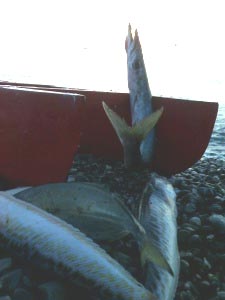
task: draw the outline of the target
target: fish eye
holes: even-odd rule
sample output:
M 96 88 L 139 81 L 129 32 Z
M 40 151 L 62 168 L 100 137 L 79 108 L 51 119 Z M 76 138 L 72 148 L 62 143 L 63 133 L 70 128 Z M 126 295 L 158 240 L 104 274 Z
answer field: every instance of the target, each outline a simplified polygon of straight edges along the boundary
M 140 64 L 138 59 L 136 59 L 132 64 L 132 68 L 135 69 L 139 69 L 140 68 Z

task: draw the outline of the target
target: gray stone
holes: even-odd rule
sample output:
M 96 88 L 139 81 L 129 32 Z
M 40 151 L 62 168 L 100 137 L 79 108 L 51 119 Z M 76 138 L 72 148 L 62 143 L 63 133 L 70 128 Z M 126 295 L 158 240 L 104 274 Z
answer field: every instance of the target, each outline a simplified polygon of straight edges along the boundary
M 38 286 L 38 289 L 40 293 L 40 299 L 45 300 L 65 300 L 66 298 L 66 290 L 63 284 L 59 282 L 55 281 L 50 281 Z
M 217 294 L 218 300 L 225 300 L 225 291 L 221 291 L 217 292 Z
M 195 212 L 196 212 L 196 205 L 193 203 L 187 203 L 185 206 L 184 211 L 189 214 L 191 214 Z
M 30 300 L 34 299 L 32 293 L 31 293 L 28 291 L 22 288 L 17 288 L 14 292 L 12 299 L 13 300 Z
M 215 229 L 222 233 L 225 233 L 225 217 L 222 215 L 219 214 L 215 214 L 209 217 L 209 221 Z
M 22 269 L 15 269 L 15 270 L 8 272 L 0 277 L 0 283 L 2 283 L 2 286 L 8 291 L 14 291 L 17 287 L 22 278 Z
M 11 297 L 7 295 L 8 296 L 0 296 L 0 300 L 11 300 Z
M 189 238 L 191 233 L 187 230 L 182 229 L 178 231 L 178 238 L 179 242 L 183 244 L 187 243 L 188 239 Z
M 180 264 L 181 272 L 185 274 L 188 274 L 190 271 L 190 265 L 186 260 L 182 259 L 181 258 Z
M 208 259 L 204 257 L 203 259 L 203 263 L 204 269 L 209 270 L 212 268 L 212 267 L 208 260 L 206 260 Z
M 189 241 L 191 246 L 193 247 L 197 247 L 200 246 L 201 242 L 202 244 L 202 240 L 201 237 L 197 234 L 195 234 L 191 236 Z
M 0 273 L 2 273 L 6 270 L 10 268 L 11 268 L 12 264 L 12 259 L 10 258 L 4 258 L 0 259 Z
M 210 211 L 215 213 L 219 213 L 223 211 L 223 209 L 221 205 L 219 204 L 212 204 L 210 207 Z
M 194 217 L 190 218 L 189 222 L 194 225 L 197 226 L 201 226 L 201 219 L 198 217 Z
M 182 291 L 180 294 L 180 299 L 183 300 L 191 300 L 195 299 L 190 291 L 191 290 L 186 290 L 188 291 Z

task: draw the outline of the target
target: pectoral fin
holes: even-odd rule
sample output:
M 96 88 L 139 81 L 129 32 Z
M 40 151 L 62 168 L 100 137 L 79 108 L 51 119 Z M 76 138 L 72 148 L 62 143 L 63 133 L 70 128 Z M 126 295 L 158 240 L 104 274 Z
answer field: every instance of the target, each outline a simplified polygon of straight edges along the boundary
M 150 240 L 146 238 L 146 240 L 142 243 L 141 252 L 141 263 L 143 267 L 147 262 L 149 262 L 150 261 L 155 264 L 161 267 L 166 270 L 173 276 L 174 276 L 174 273 L 171 267 L 165 258 L 161 253 L 158 248 L 157 248 L 152 244 Z

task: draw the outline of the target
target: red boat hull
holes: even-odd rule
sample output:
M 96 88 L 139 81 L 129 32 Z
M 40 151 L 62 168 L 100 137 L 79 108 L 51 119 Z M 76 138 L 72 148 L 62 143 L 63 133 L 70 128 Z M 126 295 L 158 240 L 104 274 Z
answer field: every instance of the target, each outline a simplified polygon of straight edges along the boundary
M 195 101 L 158 97 L 153 97 L 153 106 L 155 110 L 163 105 L 164 109 L 163 114 L 157 125 L 156 132 L 156 140 L 155 155 L 151 169 L 162 175 L 169 176 L 185 170 L 190 167 L 201 158 L 208 145 L 217 115 L 218 107 L 218 103 L 212 102 Z M 113 129 L 102 108 L 102 101 L 105 101 L 108 105 L 128 122 L 130 122 L 130 116 L 129 93 L 100 92 L 56 87 L 52 86 L 47 86 L 31 85 L 28 87 L 36 89 L 39 88 L 54 91 L 60 91 L 64 93 L 78 93 L 86 96 L 85 120 L 81 140 L 80 153 L 87 153 L 106 158 L 123 160 L 123 152 L 122 147 Z
M 7 188 L 15 186 L 32 185 L 37 185 L 49 182 L 56 182 L 65 181 L 74 157 L 80 143 L 80 137 L 84 111 L 84 97 L 79 95 L 72 95 L 45 91 L 23 90 L 4 88 L 0 87 L 0 138 L 1 142 L 0 153 L 0 182 L 3 188 Z

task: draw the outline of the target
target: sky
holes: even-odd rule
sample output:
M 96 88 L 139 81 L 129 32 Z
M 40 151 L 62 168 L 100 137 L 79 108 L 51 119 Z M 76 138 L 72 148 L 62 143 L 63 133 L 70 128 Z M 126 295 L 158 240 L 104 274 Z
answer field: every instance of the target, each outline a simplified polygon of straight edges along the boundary
M 128 24 L 131 23 L 133 29 L 137 28 L 140 36 L 150 87 L 153 95 L 188 99 L 225 102 L 225 35 L 224 0 L 218 0 L 178 0 L 128 0 L 95 0 L 72 0 L 55 1 L 47 0 L 10 0 L 0 1 L 0 24 L 1 28 L 0 67 L 0 80 L 7 80 L 31 83 L 53 84 L 60 86 L 98 90 L 128 91 L 127 82 L 126 54 L 124 44 L 127 33 Z

